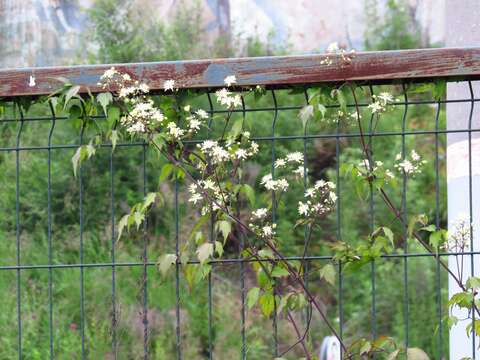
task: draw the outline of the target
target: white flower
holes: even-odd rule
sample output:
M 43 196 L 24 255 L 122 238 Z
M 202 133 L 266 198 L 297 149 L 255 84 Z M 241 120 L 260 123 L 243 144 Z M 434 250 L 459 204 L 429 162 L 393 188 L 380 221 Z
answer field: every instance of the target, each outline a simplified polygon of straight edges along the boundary
M 315 194 L 315 188 L 308 188 L 305 193 L 305 197 L 313 197 Z
M 289 185 L 287 180 L 285 179 L 280 179 L 278 180 L 277 181 L 277 186 L 281 191 L 285 191 L 287 190 Z
M 299 167 L 293 170 L 293 174 L 299 176 L 301 178 L 303 178 L 306 172 L 308 173 L 308 169 L 303 167 L 304 166 L 299 166 Z
M 383 106 L 378 102 L 374 102 L 370 104 L 367 107 L 371 109 L 372 113 L 379 113 L 384 111 L 385 110 L 384 106 Z
M 129 74 L 126 73 L 122 75 L 122 79 L 125 81 L 131 81 L 131 78 Z
M 471 230 L 470 226 L 474 227 L 474 223 L 470 223 L 470 217 L 465 213 L 460 213 L 457 217 L 452 223 L 452 227 L 449 228 L 447 241 L 443 246 L 446 251 L 462 252 L 469 249 L 471 241 Z
M 251 145 L 251 149 L 252 155 L 253 155 L 257 153 L 259 149 L 259 145 L 255 142 L 252 141 L 250 147 Z
M 225 76 L 224 83 L 225 83 L 227 87 L 229 87 L 233 84 L 236 84 L 237 82 L 235 75 L 230 75 L 226 77 Z
M 233 107 L 239 106 L 242 104 L 241 97 L 239 94 L 234 94 L 226 89 L 227 88 L 223 88 L 223 89 L 216 91 L 217 101 L 218 102 L 222 105 L 224 105 L 230 108 Z
M 110 69 L 106 70 L 102 76 L 101 77 L 102 80 L 108 80 L 114 77 L 118 73 L 115 68 L 116 67 L 111 67 Z
M 200 194 L 196 193 L 194 194 L 190 197 L 189 202 L 192 202 L 193 204 L 197 204 L 197 202 L 202 200 L 202 196 Z
M 379 100 L 386 104 L 386 103 L 390 103 L 394 101 L 394 98 L 390 93 L 386 92 L 381 92 L 377 97 Z
M 185 107 L 184 105 L 184 111 L 186 112 L 190 112 L 191 108 L 191 106 L 190 105 L 186 105 Z
M 177 138 L 177 139 L 183 136 L 185 132 L 184 130 L 179 128 L 174 122 L 169 122 L 167 125 L 168 131 L 169 129 L 169 133 L 173 138 Z
M 188 191 L 192 194 L 196 193 L 198 187 L 197 184 L 193 183 L 191 185 L 190 183 L 189 189 Z
M 144 133 L 145 131 L 145 126 L 143 123 L 139 122 L 133 124 L 128 127 L 127 128 L 127 132 L 132 133 Z
M 271 224 L 273 225 L 266 225 L 262 227 L 262 233 L 264 237 L 271 237 L 275 235 L 274 228 L 275 230 L 276 224 Z
M 190 131 L 198 131 L 200 129 L 201 121 L 195 119 L 191 119 L 189 123 L 189 127 Z
M 286 159 L 289 162 L 293 162 L 302 163 L 303 161 L 303 154 L 300 152 L 292 152 L 294 153 L 287 154 Z
M 241 148 L 235 151 L 235 156 L 236 154 L 237 159 L 242 160 L 247 159 L 248 154 L 246 150 Z
M 286 166 L 286 160 L 284 159 L 279 159 L 275 161 L 274 167 L 277 168 Z
M 338 51 L 339 49 L 339 47 L 338 42 L 333 42 L 329 44 L 326 50 L 327 53 L 334 53 Z
M 411 156 L 412 160 L 417 161 L 421 160 L 420 159 L 420 155 L 419 157 L 418 153 L 414 150 L 411 151 Z
M 210 179 L 208 179 L 202 182 L 203 189 L 204 188 L 206 190 L 215 190 L 215 182 Z
M 298 211 L 301 216 L 307 216 L 310 210 L 310 208 L 308 204 L 307 203 L 299 202 L 298 205 Z
M 173 91 L 174 89 L 175 81 L 171 79 L 165 81 L 163 86 L 165 91 Z
M 196 115 L 202 119 L 208 119 L 209 115 L 208 114 L 205 110 L 201 109 L 198 109 L 195 113 Z
M 260 209 L 255 210 L 252 214 L 254 218 L 258 219 L 262 219 L 266 217 L 268 213 L 268 209 L 264 208 L 260 208 Z

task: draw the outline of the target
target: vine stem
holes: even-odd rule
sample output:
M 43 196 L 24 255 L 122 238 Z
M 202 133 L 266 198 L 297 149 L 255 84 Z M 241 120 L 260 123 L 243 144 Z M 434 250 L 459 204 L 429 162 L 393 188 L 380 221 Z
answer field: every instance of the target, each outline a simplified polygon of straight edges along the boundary
M 315 308 L 321 317 L 323 321 L 329 329 L 339 341 L 342 348 L 347 353 L 347 348 L 333 326 L 329 321 L 326 315 L 313 295 L 306 286 L 303 280 L 285 258 L 268 239 L 260 238 L 272 251 L 282 263 L 286 266 L 289 273 L 300 286 L 307 296 L 308 300 Z M 204 196 L 212 203 L 219 207 L 225 214 L 228 217 L 232 220 L 249 234 L 259 238 L 258 234 L 257 234 L 234 215 L 229 212 L 227 208 L 223 206 L 213 199 L 212 199 L 208 193 L 202 190 Z M 153 142 L 151 143 L 172 163 L 181 169 L 190 180 L 198 186 L 198 182 L 188 170 L 184 167 L 182 162 L 181 162 L 169 153 L 164 151 Z
M 430 253 L 436 257 L 439 263 L 448 273 L 462 290 L 463 291 L 467 291 L 467 289 L 460 278 L 456 276 L 453 272 L 443 260 L 439 257 L 438 253 L 431 248 L 420 236 L 417 231 L 413 231 L 412 234 L 417 241 Z M 364 135 L 361 123 L 360 116 L 360 111 L 356 95 L 355 90 L 352 84 L 349 83 L 352 94 L 354 100 L 357 117 L 357 120 L 362 147 L 363 152 L 365 157 L 368 158 L 368 147 L 364 140 Z M 385 191 L 383 187 L 379 187 L 378 189 L 381 195 L 382 200 L 386 203 L 387 207 L 392 211 L 396 218 L 400 221 L 402 225 L 406 226 L 408 225 L 403 217 L 401 212 L 394 204 L 390 198 Z M 480 310 L 474 302 L 473 307 L 476 313 L 480 316 Z M 371 183 L 375 179 L 368 177 L 367 180 Z

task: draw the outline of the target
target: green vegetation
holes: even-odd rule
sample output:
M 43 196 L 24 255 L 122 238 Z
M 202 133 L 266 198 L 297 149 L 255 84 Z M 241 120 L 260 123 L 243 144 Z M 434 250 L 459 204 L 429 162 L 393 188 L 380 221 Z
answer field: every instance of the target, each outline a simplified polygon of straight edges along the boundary
M 200 7 L 182 8 L 168 25 L 147 16 L 149 9 L 127 6 L 127 1 L 98 0 L 90 14 L 95 32 L 87 35 L 86 41 L 94 41 L 99 49 L 89 54 L 91 62 L 120 62 L 168 60 L 238 55 L 265 55 L 284 51 L 253 38 L 240 46 L 234 36 L 210 42 L 201 24 Z M 436 264 L 434 259 L 419 257 L 408 261 L 408 274 L 403 273 L 404 259 L 382 259 L 375 263 L 376 311 L 376 334 L 392 336 L 401 344 L 405 337 L 404 304 L 404 276 L 408 277 L 409 334 L 410 346 L 418 346 L 435 359 L 438 346 L 437 337 L 432 335 L 438 323 L 436 300 Z M 140 230 L 123 237 L 115 246 L 115 262 L 141 264 L 133 267 L 116 267 L 116 301 L 118 308 L 116 331 L 119 359 L 137 359 L 143 352 L 143 325 L 142 258 L 144 239 Z M 20 151 L 20 252 L 22 264 L 48 264 L 47 150 Z M 104 148 L 83 165 L 84 263 L 110 263 L 112 258 L 111 186 L 110 148 Z M 71 159 L 76 149 L 52 149 L 52 263 L 57 264 L 76 264 L 80 263 L 79 180 L 73 176 Z M 237 358 L 241 348 L 240 323 L 240 271 L 237 265 L 213 267 L 213 350 L 216 358 Z M 56 358 L 78 358 L 81 349 L 80 324 L 80 269 L 76 268 L 53 268 L 53 333 Z M 112 267 L 84 268 L 87 358 L 108 358 L 112 356 Z M 49 273 L 47 269 L 30 269 L 21 271 L 24 358 L 44 359 L 49 357 Z M 148 268 L 147 305 L 150 334 L 147 346 L 152 359 L 174 358 L 176 350 L 174 273 L 163 280 L 155 266 Z M 369 234 L 373 227 L 384 225 L 394 229 L 396 245 L 402 248 L 401 229 L 378 198 L 374 198 L 374 226 L 370 225 L 368 201 L 360 200 L 357 190 L 341 173 L 341 239 L 354 245 Z M 206 282 L 190 287 L 181 275 L 181 332 L 182 354 L 185 359 L 200 359 L 208 356 L 208 300 Z M 345 273 L 343 280 L 344 335 L 349 340 L 362 336 L 369 338 L 372 332 L 372 264 L 367 264 L 361 271 Z M 143 152 L 141 147 L 119 147 L 113 154 L 114 211 L 116 223 L 143 196 Z M 1 151 L 0 156 L 0 186 L 2 193 L 0 200 L 0 250 L 3 265 L 14 265 L 16 260 L 15 184 L 16 152 Z M 435 218 L 434 136 L 406 137 L 406 150 L 416 149 L 428 162 L 423 173 L 408 183 L 407 211 L 411 215 L 426 213 L 431 220 Z M 174 190 L 170 182 L 160 184 L 165 203 L 150 214 L 145 238 L 150 262 L 175 248 Z M 0 359 L 17 357 L 16 272 L 5 270 L 0 275 L 0 300 L 4 310 L 1 315 Z M 278 233 L 282 234 L 280 247 L 286 255 L 301 255 L 304 245 L 304 228 L 291 226 L 297 211 L 295 204 L 304 189 L 297 187 L 278 209 Z M 335 138 L 307 140 L 306 151 L 311 181 L 323 178 L 337 182 L 336 169 Z M 389 2 L 392 29 L 367 35 L 369 49 L 404 48 L 418 46 L 416 36 L 398 37 L 409 33 L 408 18 L 399 15 L 396 2 Z M 257 315 L 256 309 L 247 313 L 247 350 L 249 359 L 266 359 L 272 355 L 272 323 Z M 338 278 L 331 286 L 316 269 L 325 265 L 326 261 L 315 261 L 312 266 L 309 284 L 325 305 L 330 319 L 338 326 Z M 332 213 L 315 232 L 309 254 L 331 254 L 330 245 L 337 237 L 336 216 Z M 25 122 L 20 138 L 22 146 L 47 146 L 51 121 Z M 383 161 L 391 167 L 395 156 L 401 149 L 401 137 L 372 137 L 374 159 Z M 67 120 L 57 120 L 51 144 L 79 144 L 80 121 L 74 117 Z M 435 129 L 435 109 L 426 104 L 409 107 L 407 129 Z M 247 126 L 254 136 L 271 136 L 274 112 L 262 111 L 245 114 Z M 261 143 L 261 152 L 248 171 L 249 182 L 258 189 L 259 178 L 270 170 L 272 142 Z M 296 111 L 279 111 L 274 135 L 304 135 Z M 188 238 L 195 215 L 188 204 L 185 189 L 181 184 L 179 237 L 182 244 Z M 340 141 L 340 164 L 356 163 L 362 159 L 357 139 L 343 137 Z M 147 191 L 155 190 L 164 161 L 149 150 L 146 155 Z M 375 131 L 401 131 L 404 108 L 398 107 L 383 116 Z M 305 105 L 303 90 L 276 91 L 278 106 Z M 20 122 L 2 122 L 0 128 L 3 147 L 14 146 Z M 293 141 L 277 140 L 274 147 L 277 159 L 292 151 L 303 151 L 303 139 Z M 307 122 L 307 134 L 336 133 L 336 125 L 316 119 Z M 440 223 L 446 223 L 445 163 L 440 161 Z M 328 332 L 319 318 L 313 317 L 311 342 L 317 346 Z M 279 319 L 279 343 L 283 349 L 292 342 L 292 330 L 284 319 Z M 409 95 L 413 98 L 432 98 L 431 90 L 411 86 Z M 251 100 L 246 107 L 273 107 L 270 93 L 257 101 Z M 84 139 L 88 140 L 106 121 L 100 119 L 85 129 Z M 256 286 L 256 280 L 252 270 L 246 266 L 246 288 Z M 28 116 L 49 114 L 42 105 L 34 105 L 28 112 Z M 399 97 L 403 91 L 399 86 L 384 86 L 374 91 L 388 90 Z M 446 275 L 442 273 L 440 299 L 446 304 Z M 402 189 L 398 186 L 392 190 L 392 198 L 400 205 Z M 356 132 L 354 125 L 342 122 L 340 132 Z M 200 108 L 208 109 L 208 101 L 204 95 L 195 100 Z M 412 253 L 424 251 L 410 240 L 407 248 Z M 440 156 L 444 155 L 445 137 L 440 135 Z M 365 88 L 359 101 L 369 101 L 370 93 Z M 362 111 L 364 124 L 368 129 L 369 111 Z M 239 249 L 226 249 L 227 257 L 235 257 Z M 5 118 L 19 117 L 7 106 Z M 441 109 L 440 128 L 445 128 L 445 112 Z M 222 130 L 223 124 L 214 124 L 214 133 Z M 444 355 L 448 349 L 444 334 Z M 347 101 L 352 101 L 348 92 L 344 90 Z

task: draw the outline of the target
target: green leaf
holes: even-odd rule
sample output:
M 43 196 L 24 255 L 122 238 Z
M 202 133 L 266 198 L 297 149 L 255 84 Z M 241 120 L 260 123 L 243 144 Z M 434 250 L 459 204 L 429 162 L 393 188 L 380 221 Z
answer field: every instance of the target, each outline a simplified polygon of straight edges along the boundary
M 429 360 L 429 358 L 427 354 L 422 350 L 418 348 L 408 348 L 407 351 L 406 358 L 410 360 Z
M 276 278 L 288 276 L 289 274 L 288 270 L 287 270 L 284 268 L 277 265 L 273 270 L 271 274 L 272 277 L 276 277 Z
M 322 119 L 325 118 L 326 111 L 327 111 L 326 107 L 322 104 L 318 104 L 317 107 Z
M 158 194 L 155 192 L 150 192 L 145 196 L 143 204 L 143 208 L 144 210 L 146 209 L 155 202 L 156 198 Z
M 367 355 L 370 351 L 372 347 L 370 342 L 369 341 L 365 341 L 361 347 L 359 353 L 360 351 L 360 355 Z
M 196 252 L 198 258 L 201 264 L 202 264 L 212 256 L 214 251 L 214 246 L 212 243 L 206 242 L 199 246 Z
M 424 226 L 428 223 L 428 219 L 426 215 L 424 214 L 421 214 L 414 216 L 410 219 L 407 231 L 408 235 L 408 237 L 411 237 L 414 230 L 414 228 L 417 223 L 423 226 Z
M 96 98 L 98 102 L 102 106 L 105 116 L 107 116 L 107 106 L 113 101 L 113 97 L 111 93 L 109 92 L 105 92 L 103 93 L 99 93 Z
M 124 228 L 127 226 L 130 214 L 125 214 L 121 219 L 118 224 L 117 230 L 118 234 L 117 237 L 117 241 L 121 238 Z
M 336 284 L 335 283 L 335 278 L 336 272 L 334 266 L 331 264 L 327 264 L 321 268 L 319 272 L 320 272 L 320 277 L 332 285 Z
M 272 313 L 274 309 L 275 300 L 272 291 L 268 291 L 266 292 L 260 296 L 259 301 L 260 306 L 263 314 L 265 315 L 263 316 L 269 317 Z
M 480 289 L 480 278 L 478 277 L 469 277 L 466 283 L 467 288 L 470 289 L 476 289 L 474 290 Z
M 115 150 L 118 139 L 118 131 L 116 130 L 112 130 L 110 137 L 111 142 L 112 146 L 112 153 Z
M 112 106 L 108 109 L 107 121 L 111 129 L 112 129 L 120 118 L 120 110 L 118 107 Z
M 232 229 L 231 224 L 229 221 L 224 220 L 220 220 L 215 223 L 215 227 L 217 231 L 221 232 L 222 235 L 224 239 L 224 243 L 225 243 Z
M 162 182 L 167 178 L 170 176 L 174 169 L 174 165 L 170 163 L 166 163 L 166 164 L 162 166 L 161 173 L 160 171 L 159 181 Z
M 82 155 L 82 146 L 80 146 L 76 151 L 71 160 L 72 162 L 73 167 L 74 177 L 76 177 L 77 171 L 78 166 L 81 161 Z
M 431 224 L 427 226 L 421 228 L 420 230 L 429 231 L 427 232 L 432 232 L 436 231 L 436 226 L 433 224 Z
M 76 85 L 69 88 L 65 95 L 65 99 L 64 110 L 65 110 L 68 103 L 74 96 L 76 97 L 80 89 L 80 85 Z
M 217 256 L 222 257 L 224 251 L 223 247 L 223 244 L 221 242 L 217 241 L 215 241 L 215 252 L 219 255 Z
M 436 249 L 444 243 L 447 239 L 447 232 L 444 228 L 439 230 L 431 233 L 429 237 L 429 241 L 431 246 L 435 249 Z
M 145 218 L 145 214 L 139 211 L 135 211 L 133 214 L 133 218 L 136 225 L 137 231 Z
M 305 129 L 306 126 L 309 119 L 313 117 L 314 112 L 314 108 L 313 105 L 306 105 L 301 109 L 299 113 L 299 117 L 301 120 L 303 125 L 303 129 Z
M 230 131 L 230 136 L 231 134 L 232 138 L 236 138 L 242 132 L 243 124 L 243 119 L 241 118 L 239 118 L 235 120 Z
M 165 277 L 172 265 L 176 264 L 177 256 L 174 254 L 163 254 L 159 259 L 157 263 L 157 266 L 162 276 Z
M 241 188 L 241 192 L 243 192 L 247 198 L 249 202 L 251 207 L 254 207 L 255 203 L 255 192 L 253 188 L 249 185 L 247 184 L 243 184 Z
M 250 289 L 247 294 L 247 305 L 249 309 L 253 308 L 257 302 L 259 297 L 260 292 L 260 288 L 256 287 L 254 287 Z

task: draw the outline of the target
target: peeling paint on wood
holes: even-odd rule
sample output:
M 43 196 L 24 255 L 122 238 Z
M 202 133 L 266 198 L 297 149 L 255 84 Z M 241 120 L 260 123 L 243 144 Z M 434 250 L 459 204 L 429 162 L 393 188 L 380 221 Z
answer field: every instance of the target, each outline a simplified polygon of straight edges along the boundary
M 67 78 L 73 83 L 83 86 L 81 91 L 86 91 L 87 87 L 94 93 L 102 90 L 96 85 L 104 71 L 114 66 L 120 71 L 128 73 L 134 78 L 144 81 L 154 90 L 162 89 L 165 80 L 174 79 L 179 88 L 214 88 L 223 86 L 223 79 L 228 75 L 235 75 L 239 86 L 263 85 L 268 86 L 279 86 L 328 82 L 359 81 L 414 80 L 441 77 L 447 78 L 467 76 L 471 78 L 480 78 L 480 48 L 444 48 L 440 49 L 427 49 L 357 53 L 351 64 L 343 64 L 338 56 L 330 56 L 334 63 L 330 65 L 320 64 L 326 55 L 289 56 L 229 59 L 201 60 L 191 61 L 79 66 L 42 68 L 10 69 L 0 70 L 0 97 L 6 97 L 28 95 L 44 95 L 52 92 L 62 85 L 58 77 Z M 29 86 L 30 76 L 34 76 L 36 85 Z

